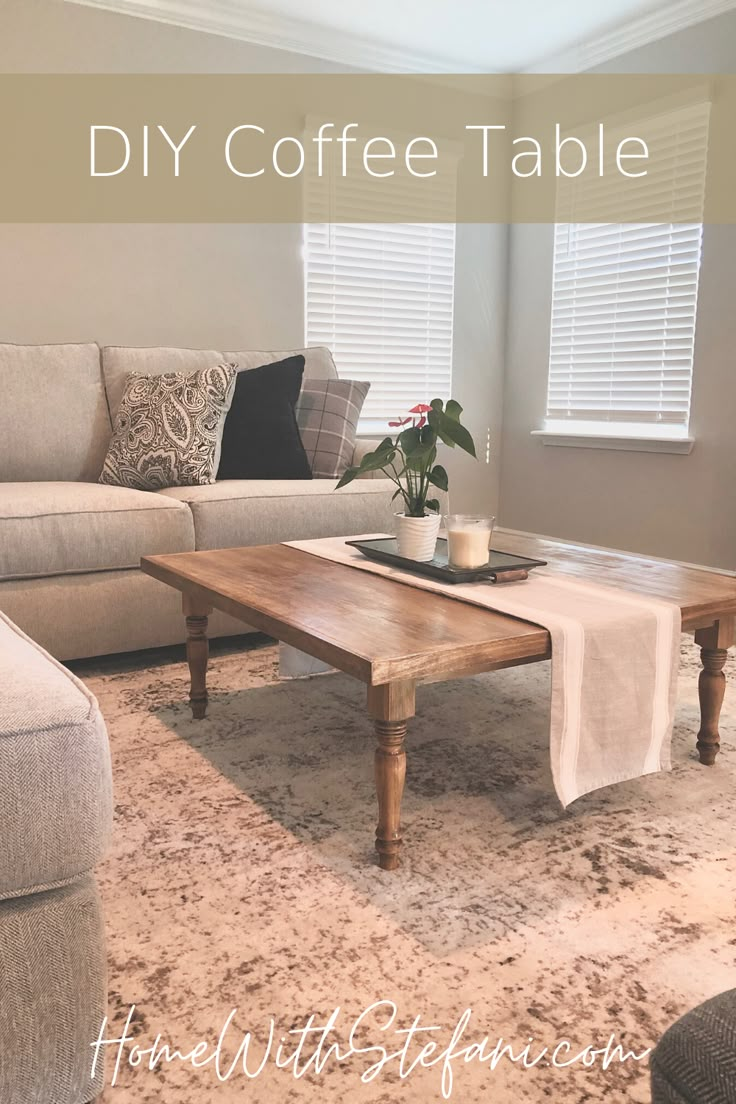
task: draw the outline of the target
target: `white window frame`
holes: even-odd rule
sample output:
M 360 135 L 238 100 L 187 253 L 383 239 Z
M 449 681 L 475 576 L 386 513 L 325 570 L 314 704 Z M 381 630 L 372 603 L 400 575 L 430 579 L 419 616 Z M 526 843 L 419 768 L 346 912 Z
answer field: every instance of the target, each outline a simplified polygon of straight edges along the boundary
M 565 221 L 559 220 L 554 229 L 550 347 L 546 393 L 546 416 L 542 428 L 531 432 L 547 445 L 657 452 L 690 453 L 694 443 L 690 430 L 698 292 L 702 252 L 703 214 L 709 102 L 703 100 L 685 112 L 683 125 L 690 140 L 689 124 L 696 130 L 695 146 L 683 141 L 684 153 L 680 148 L 679 125 L 673 140 L 666 120 L 674 117 L 668 112 L 663 117 L 663 130 L 672 144 L 672 155 L 688 181 L 687 204 L 692 206 L 693 222 L 651 224 L 572 222 L 568 217 L 592 201 L 595 205 L 594 185 L 563 182 L 558 192 L 558 211 L 565 211 Z M 673 364 L 688 374 L 686 407 L 682 422 L 676 422 L 677 408 L 672 408 L 647 421 L 641 408 L 631 422 L 622 420 L 622 410 L 596 418 L 575 417 L 573 405 L 565 415 L 559 393 L 565 385 L 564 360 L 560 368 L 560 354 L 568 347 L 573 358 L 576 341 L 583 344 L 589 336 L 598 347 L 586 355 L 605 358 L 606 341 L 595 341 L 595 329 L 591 336 L 589 313 L 577 314 L 578 301 L 574 289 L 578 279 L 586 281 L 585 258 L 580 262 L 581 270 L 568 268 L 565 241 L 571 238 L 577 249 L 585 250 L 585 242 L 576 243 L 576 228 L 588 235 L 588 250 L 599 234 L 602 251 L 611 250 L 610 227 L 621 227 L 618 244 L 624 258 L 627 250 L 642 240 L 641 252 L 645 252 L 647 229 L 655 232 L 651 240 L 660 246 L 661 255 L 654 258 L 660 296 L 654 310 L 663 317 L 661 331 L 652 325 L 652 334 L 641 338 L 649 347 L 645 351 L 651 355 L 652 342 L 661 340 L 663 384 L 672 379 Z M 678 246 L 691 270 L 685 290 L 692 304 L 692 328 L 673 335 L 668 329 L 671 290 L 683 280 L 677 273 Z M 618 283 L 620 277 L 617 271 L 602 296 L 601 312 L 612 314 L 612 326 L 640 332 L 641 320 L 631 326 L 632 308 L 620 307 L 623 315 L 619 324 Z M 617 350 L 614 337 L 609 343 L 613 365 Z M 637 381 L 629 380 L 629 391 L 635 390 Z M 681 315 L 683 309 L 676 300 L 675 307 Z M 575 369 L 567 379 L 572 384 Z M 673 204 L 681 202 L 675 194 Z M 629 260 L 628 275 L 633 271 Z

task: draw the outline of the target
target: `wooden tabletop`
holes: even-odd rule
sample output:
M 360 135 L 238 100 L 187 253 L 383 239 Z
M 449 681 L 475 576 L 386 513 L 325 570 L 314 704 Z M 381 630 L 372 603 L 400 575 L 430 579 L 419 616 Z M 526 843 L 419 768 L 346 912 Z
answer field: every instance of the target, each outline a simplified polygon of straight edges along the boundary
M 499 529 L 494 534 L 493 544 L 515 554 L 547 560 L 557 573 L 611 586 L 619 586 L 629 591 L 653 598 L 660 598 L 680 606 L 684 628 L 695 628 L 710 624 L 720 616 L 736 614 L 736 574 L 711 570 L 618 551 L 606 550 Z
M 205 612 L 211 605 L 272 636 L 305 651 L 373 685 L 405 679 L 423 679 L 465 674 L 549 657 L 549 633 L 538 626 L 320 558 L 284 545 L 272 545 L 147 557 L 140 564 L 146 573 L 176 588 Z M 644 558 L 499 531 L 494 539 L 494 547 L 551 562 L 559 572 L 669 600 L 681 606 L 684 627 L 694 629 L 710 625 L 722 617 L 736 615 L 736 577 Z

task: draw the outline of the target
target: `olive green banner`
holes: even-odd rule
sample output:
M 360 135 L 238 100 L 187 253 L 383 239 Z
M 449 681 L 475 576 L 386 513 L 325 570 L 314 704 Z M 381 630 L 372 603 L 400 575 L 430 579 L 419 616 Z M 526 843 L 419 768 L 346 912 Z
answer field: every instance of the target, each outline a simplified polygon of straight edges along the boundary
M 736 223 L 735 76 L 628 75 L 518 76 L 308 75 L 0 75 L 0 222 L 692 222 Z

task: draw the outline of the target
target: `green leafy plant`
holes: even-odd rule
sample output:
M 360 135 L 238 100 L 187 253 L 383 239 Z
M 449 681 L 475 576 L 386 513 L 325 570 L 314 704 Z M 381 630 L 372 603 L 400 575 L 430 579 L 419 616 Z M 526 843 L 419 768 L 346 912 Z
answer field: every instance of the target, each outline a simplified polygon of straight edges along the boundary
M 451 448 L 458 447 L 475 457 L 475 448 L 471 433 L 459 422 L 463 407 L 451 398 L 445 405 L 441 399 L 433 399 L 429 405 L 421 403 L 411 409 L 408 417 L 389 422 L 389 426 L 399 428 L 398 436 L 384 438 L 376 449 L 363 457 L 359 465 L 348 469 L 337 484 L 337 490 L 345 486 L 357 477 L 381 470 L 398 486 L 393 498 L 402 497 L 407 517 L 425 517 L 428 509 L 439 513 L 440 505 L 437 499 L 428 497 L 433 487 L 443 491 L 448 490 L 448 476 L 444 467 L 436 463 L 438 441 Z

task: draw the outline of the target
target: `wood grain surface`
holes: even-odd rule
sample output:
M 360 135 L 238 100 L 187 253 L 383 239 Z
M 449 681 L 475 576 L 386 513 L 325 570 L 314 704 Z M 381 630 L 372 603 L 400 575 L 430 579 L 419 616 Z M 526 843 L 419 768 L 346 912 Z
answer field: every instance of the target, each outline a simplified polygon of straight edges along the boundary
M 374 685 L 404 679 L 432 679 L 479 672 L 521 661 L 549 658 L 549 633 L 538 626 L 322 559 L 282 544 L 148 557 L 142 560 L 143 571 L 183 592 L 193 604 L 220 609 L 273 636 Z M 736 613 L 736 577 L 627 554 L 599 550 L 499 530 L 493 544 L 504 550 L 547 560 L 556 572 L 671 601 L 681 606 L 684 629 L 706 628 Z

